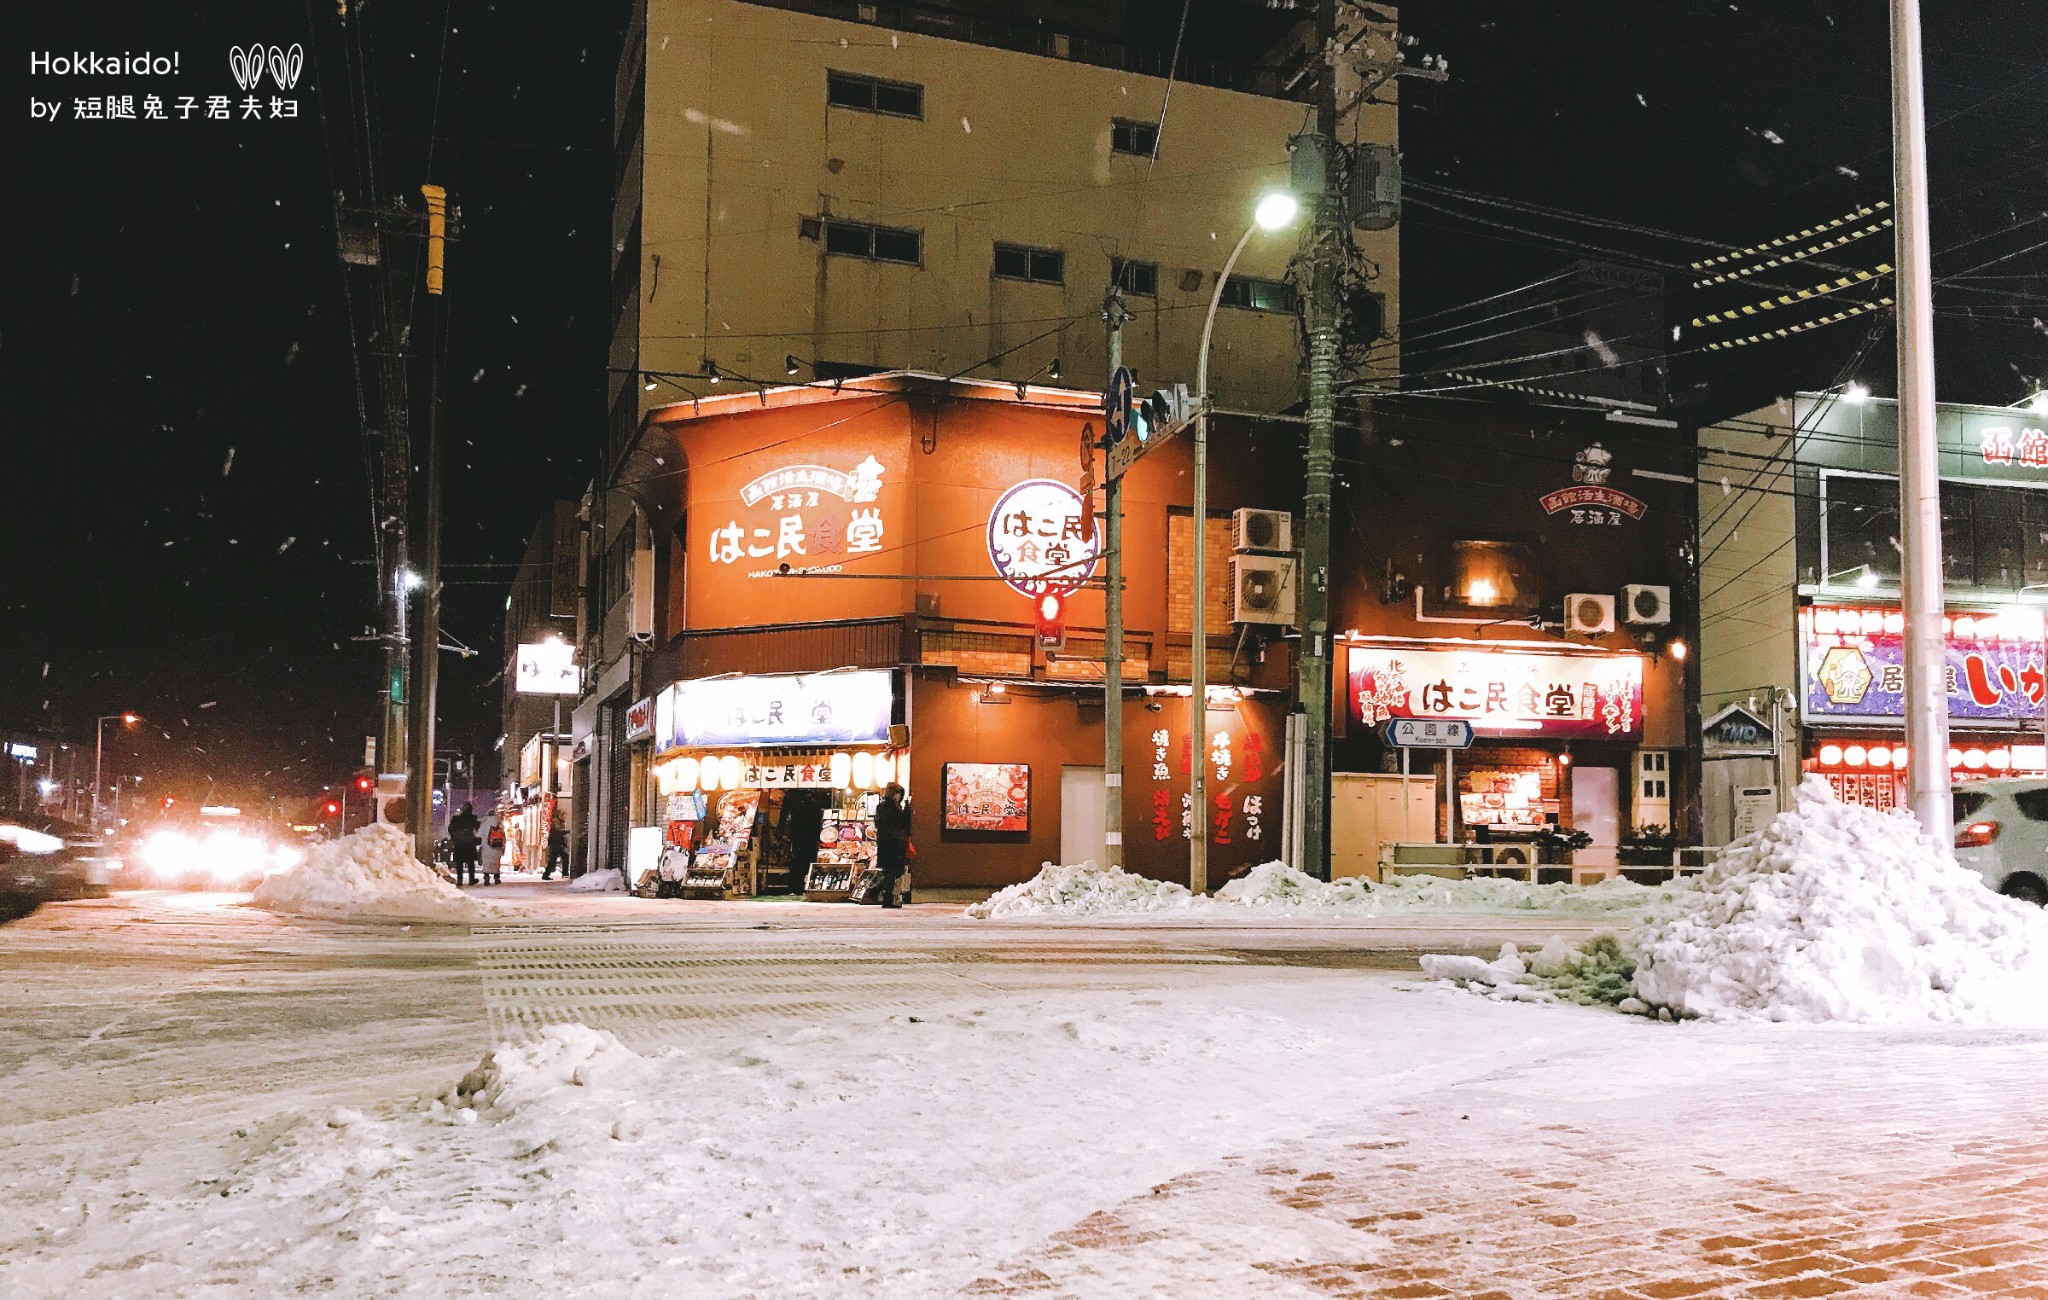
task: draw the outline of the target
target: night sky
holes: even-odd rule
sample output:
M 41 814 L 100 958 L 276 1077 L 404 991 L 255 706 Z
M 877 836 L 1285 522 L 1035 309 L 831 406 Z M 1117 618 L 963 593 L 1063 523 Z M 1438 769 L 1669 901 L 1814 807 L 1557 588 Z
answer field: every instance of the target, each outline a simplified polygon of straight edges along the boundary
M 64 100 L 62 120 L 23 123 L 0 348 L 0 443 L 13 498 L 0 546 L 0 726 L 89 737 L 94 715 L 132 707 L 151 719 L 128 761 L 174 788 L 298 792 L 344 777 L 376 720 L 377 650 L 356 640 L 373 620 L 372 515 L 330 208 L 321 87 L 325 66 L 301 74 L 296 120 L 177 120 L 180 95 L 232 94 L 230 45 L 307 43 L 308 22 L 332 23 L 333 0 L 311 3 L 35 5 L 10 28 L 10 102 Z M 1415 52 L 1449 58 L 1450 82 L 1402 87 L 1409 179 L 1402 290 L 1411 319 L 1539 279 L 1584 255 L 1657 268 L 1808 226 L 1890 193 L 1885 7 L 1837 2 L 1465 3 L 1403 5 Z M 466 233 L 449 258 L 447 630 L 483 654 L 445 663 L 443 734 L 449 746 L 486 753 L 495 738 L 504 583 L 547 501 L 581 491 L 603 426 L 612 81 L 625 4 L 452 2 L 377 6 L 382 163 L 391 190 L 413 196 L 429 173 L 459 195 Z M 2026 397 L 2042 373 L 2043 166 L 2048 160 L 2048 0 L 1927 6 L 1936 274 L 1953 277 L 1938 300 L 1942 397 L 2004 404 Z M 1862 349 L 1869 325 L 1853 322 L 1711 364 L 1680 339 L 1679 374 L 1726 406 L 1835 382 Z M 1292 15 L 1249 0 L 1194 0 L 1185 55 L 1215 60 L 1259 43 Z M 31 52 L 179 53 L 176 76 L 29 76 Z M 170 121 L 72 121 L 77 96 L 157 93 Z M 1133 44 L 1171 47 L 1180 4 L 1137 0 Z M 1852 369 L 1879 394 L 1893 388 L 1888 335 Z M 1888 238 L 1839 253 L 1841 266 L 1889 260 Z M 1674 314 L 1727 304 L 1694 297 L 1674 272 Z

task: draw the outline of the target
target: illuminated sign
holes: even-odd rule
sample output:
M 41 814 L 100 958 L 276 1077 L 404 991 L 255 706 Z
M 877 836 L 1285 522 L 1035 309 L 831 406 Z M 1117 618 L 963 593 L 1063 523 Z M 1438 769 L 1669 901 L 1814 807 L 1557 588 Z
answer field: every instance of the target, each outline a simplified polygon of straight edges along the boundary
M 659 749 L 887 743 L 894 695 L 890 670 L 862 670 L 798 675 L 720 677 L 676 683 L 667 690 L 668 731 L 657 729 L 655 739 Z
M 987 526 L 987 552 L 996 572 L 1014 589 L 1030 597 L 1048 589 L 1073 591 L 1094 573 L 1100 552 L 1100 539 L 1085 522 L 1092 507 L 1075 488 L 1055 480 L 1034 479 L 1015 484 L 1002 495 L 990 513 Z
M 1903 612 L 1896 608 L 1815 606 L 1800 610 L 1803 717 L 1817 721 L 1903 721 L 1905 684 Z M 2048 692 L 2048 673 L 2044 673 L 2042 611 L 2017 608 L 1997 613 L 1948 615 L 1943 618 L 1945 681 L 1949 717 L 1959 721 L 2015 723 L 2042 719 Z
M 2048 433 L 2033 427 L 2018 429 L 2005 425 L 1986 425 L 1979 430 L 1981 458 L 1984 464 L 2030 468 L 2048 468 Z
M 772 561 L 772 565 L 748 571 L 750 577 L 772 576 L 786 563 L 795 571 L 836 572 L 844 558 L 883 551 L 887 533 L 879 499 L 885 467 L 870 454 L 850 471 L 812 464 L 785 466 L 754 478 L 740 490 L 740 503 L 751 510 L 764 510 L 774 517 L 762 523 L 734 518 L 708 532 L 708 558 L 712 564 L 738 564 L 744 561 Z
M 1467 720 L 1480 735 L 1617 740 L 1640 738 L 1643 727 L 1642 658 L 1632 654 L 1572 654 L 1462 648 L 1353 646 L 1349 652 L 1348 696 L 1351 720 L 1374 727 L 1395 718 L 1456 719 Z
M 516 691 L 521 694 L 576 695 L 581 690 L 573 646 L 563 641 L 551 640 L 538 643 L 523 643 L 518 646 L 516 661 Z
M 1569 511 L 1570 523 L 1619 526 L 1624 518 L 1640 520 L 1648 510 L 1646 504 L 1633 496 L 1608 485 L 1613 469 L 1613 455 L 1596 441 L 1575 456 L 1572 474 L 1575 486 L 1554 491 L 1539 497 L 1539 503 L 1549 516 Z
M 655 704 L 653 698 L 637 701 L 629 707 L 626 717 L 626 740 L 630 742 L 646 739 L 654 735 L 655 727 Z

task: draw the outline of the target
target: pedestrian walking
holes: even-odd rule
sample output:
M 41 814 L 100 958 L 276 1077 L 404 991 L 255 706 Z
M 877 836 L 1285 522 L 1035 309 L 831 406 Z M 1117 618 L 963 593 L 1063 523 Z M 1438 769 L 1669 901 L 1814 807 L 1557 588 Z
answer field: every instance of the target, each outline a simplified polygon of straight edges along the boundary
M 465 802 L 460 812 L 450 819 L 448 828 L 453 868 L 457 885 L 465 883 L 477 885 L 481 843 L 479 820 L 471 804 Z
M 568 833 L 558 810 L 552 818 L 547 837 L 547 855 L 542 880 L 550 879 L 558 867 L 565 880 L 569 875 L 569 860 Z
M 910 818 L 903 786 L 892 781 L 885 789 L 874 816 L 877 850 L 876 863 L 879 879 L 874 892 L 884 908 L 899 908 L 903 905 L 898 896 L 898 887 L 907 870 L 909 860 L 914 851 L 910 842 Z

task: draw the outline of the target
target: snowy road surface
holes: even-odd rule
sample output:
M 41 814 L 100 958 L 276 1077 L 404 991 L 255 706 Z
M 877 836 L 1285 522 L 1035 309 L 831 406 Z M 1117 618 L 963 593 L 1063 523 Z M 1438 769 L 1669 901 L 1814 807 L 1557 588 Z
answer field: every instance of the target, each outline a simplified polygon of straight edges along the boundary
M 209 895 L 141 895 L 53 907 L 0 932 L 0 1295 L 77 1297 L 341 1295 L 1029 1296 L 2048 1296 L 2048 1035 L 1666 1024 L 1576 1008 L 1515 1006 L 1411 986 L 1413 952 L 1591 933 L 1584 919 L 1414 917 L 1309 925 L 977 924 L 942 906 L 895 912 L 774 904 L 666 906 L 531 887 L 523 917 L 478 927 L 361 925 L 286 919 Z M 520 1043 L 455 1093 L 496 1041 Z

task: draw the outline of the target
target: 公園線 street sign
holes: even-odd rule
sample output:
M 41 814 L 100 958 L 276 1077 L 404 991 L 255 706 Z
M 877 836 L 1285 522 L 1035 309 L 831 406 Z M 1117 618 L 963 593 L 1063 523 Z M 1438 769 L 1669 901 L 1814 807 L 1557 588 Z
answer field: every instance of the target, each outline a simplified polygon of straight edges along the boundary
M 1386 722 L 1380 730 L 1387 745 L 1403 748 L 1466 749 L 1473 744 L 1475 736 L 1473 725 L 1468 721 L 1449 719 L 1398 718 Z

